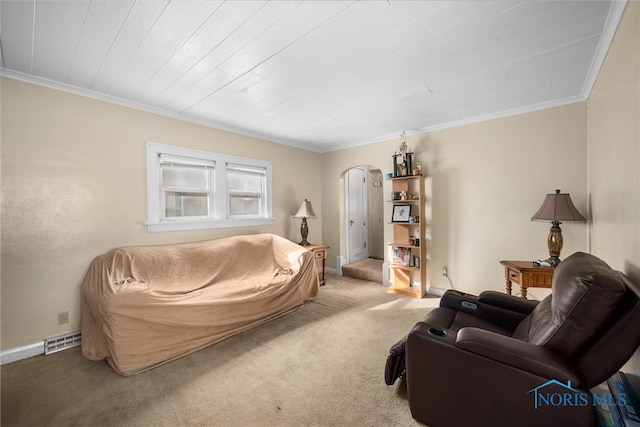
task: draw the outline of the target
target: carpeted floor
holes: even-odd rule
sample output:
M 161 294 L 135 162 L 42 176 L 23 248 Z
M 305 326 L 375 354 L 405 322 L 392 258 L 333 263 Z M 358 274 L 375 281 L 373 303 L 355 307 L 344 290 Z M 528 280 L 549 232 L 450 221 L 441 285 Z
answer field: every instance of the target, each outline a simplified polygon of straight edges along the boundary
M 410 416 L 403 382 L 399 381 L 392 387 L 385 386 L 383 372 L 389 347 L 404 335 L 439 302 L 436 298 L 416 299 L 387 293 L 386 288 L 378 284 L 345 277 L 329 276 L 317 299 L 294 312 L 183 358 L 131 377 L 117 375 L 105 362 L 93 362 L 83 358 L 79 348 L 17 362 L 1 367 L 1 426 L 329 426 L 403 426 L 420 425 Z
M 342 266 L 342 275 L 364 280 L 376 282 L 382 284 L 383 282 L 383 277 L 382 270 L 383 260 L 372 258 L 367 258 Z

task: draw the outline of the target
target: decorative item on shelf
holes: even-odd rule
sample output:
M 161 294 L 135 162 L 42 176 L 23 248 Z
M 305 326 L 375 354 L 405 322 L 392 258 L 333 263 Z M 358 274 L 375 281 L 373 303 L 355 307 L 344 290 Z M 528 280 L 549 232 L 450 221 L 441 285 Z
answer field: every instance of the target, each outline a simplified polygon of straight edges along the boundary
M 550 220 L 552 224 L 547 242 L 550 256 L 546 261 L 553 267 L 557 266 L 561 261 L 559 257 L 563 244 L 562 232 L 560 226 L 561 222 L 585 222 L 586 220 L 580 213 L 574 205 L 568 193 L 561 193 L 558 188 L 554 194 L 547 194 L 540 209 L 532 216 L 531 220 L 545 222 Z
M 404 131 L 401 136 L 401 143 L 399 149 L 400 153 L 396 152 L 393 156 L 393 177 L 401 177 L 410 176 L 413 172 L 413 158 L 414 154 L 407 151 L 406 136 Z
M 416 176 L 421 176 L 422 174 L 421 162 L 416 162 L 416 165 L 413 170 L 413 175 Z
M 420 257 L 418 255 L 414 255 L 413 258 L 413 266 L 416 268 L 420 268 Z
M 409 266 L 410 262 L 411 252 L 409 248 L 397 247 L 393 247 L 393 258 L 392 262 L 394 265 L 405 266 Z
M 409 222 L 410 213 L 411 209 L 411 205 L 399 204 L 393 205 L 392 222 Z
M 400 200 L 404 201 L 407 200 L 407 193 L 405 191 L 401 191 L 400 194 Z
M 409 222 L 411 223 L 415 223 L 416 221 L 416 217 L 414 216 L 409 216 Z
M 299 208 L 293 218 L 302 218 L 302 222 L 300 232 L 301 232 L 302 240 L 298 245 L 307 246 L 311 244 L 307 240 L 308 235 L 308 231 L 307 218 L 316 218 L 316 215 L 312 207 L 311 202 L 306 199 L 300 204 Z
M 389 179 L 393 178 L 393 173 L 391 172 L 387 173 L 386 174 L 386 178 Z

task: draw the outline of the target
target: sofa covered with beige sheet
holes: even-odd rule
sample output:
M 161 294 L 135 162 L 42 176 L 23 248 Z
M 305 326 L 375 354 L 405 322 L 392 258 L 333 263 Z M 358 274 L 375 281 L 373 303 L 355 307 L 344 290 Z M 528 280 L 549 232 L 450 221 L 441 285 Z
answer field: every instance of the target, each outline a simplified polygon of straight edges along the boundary
M 320 288 L 313 253 L 281 237 L 269 234 L 258 234 L 181 244 L 129 247 L 115 249 L 94 259 L 82 286 L 82 353 L 91 360 L 105 359 L 119 374 L 130 375 L 191 353 L 278 316 L 315 298 Z

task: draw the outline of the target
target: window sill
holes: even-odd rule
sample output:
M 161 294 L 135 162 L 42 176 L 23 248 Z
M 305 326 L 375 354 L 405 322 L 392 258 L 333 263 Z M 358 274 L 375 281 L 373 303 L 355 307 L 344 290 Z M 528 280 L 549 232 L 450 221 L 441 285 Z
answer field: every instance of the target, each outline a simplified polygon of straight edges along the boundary
M 196 220 L 176 221 L 176 220 L 156 222 L 145 222 L 148 232 L 174 231 L 219 228 L 226 228 L 248 226 L 273 225 L 274 218 L 253 218 L 251 219 L 235 219 L 211 221 Z

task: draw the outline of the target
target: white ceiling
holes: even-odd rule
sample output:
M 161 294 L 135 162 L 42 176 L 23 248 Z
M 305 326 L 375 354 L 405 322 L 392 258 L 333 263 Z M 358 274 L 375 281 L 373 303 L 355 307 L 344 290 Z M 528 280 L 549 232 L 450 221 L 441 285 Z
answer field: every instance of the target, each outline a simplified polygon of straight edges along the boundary
M 627 2 L 613 1 L 318 1 L 58 0 L 0 0 L 1 71 L 4 75 L 268 140 L 322 152 L 398 137 L 404 130 L 408 134 L 586 100 Z

